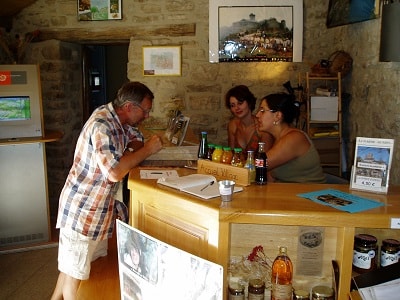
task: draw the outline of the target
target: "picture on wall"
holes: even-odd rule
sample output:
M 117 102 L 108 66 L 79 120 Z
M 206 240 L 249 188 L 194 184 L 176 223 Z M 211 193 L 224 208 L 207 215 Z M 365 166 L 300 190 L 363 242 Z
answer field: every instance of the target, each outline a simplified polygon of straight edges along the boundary
M 280 61 L 289 62 L 302 60 L 303 9 L 301 0 L 283 0 L 278 2 L 270 0 L 234 0 L 230 1 L 222 0 L 210 1 L 209 6 L 210 23 L 209 38 L 210 43 L 209 62 L 242 62 L 255 61 L 276 62 Z
M 181 76 L 181 46 L 143 46 L 143 76 Z
M 328 28 L 361 22 L 377 18 L 379 15 L 379 10 L 380 4 L 379 0 L 330 0 L 329 3 L 327 21 L 327 26 Z
M 78 0 L 78 21 L 86 21 L 107 20 L 118 20 L 122 19 L 122 15 L 121 0 Z

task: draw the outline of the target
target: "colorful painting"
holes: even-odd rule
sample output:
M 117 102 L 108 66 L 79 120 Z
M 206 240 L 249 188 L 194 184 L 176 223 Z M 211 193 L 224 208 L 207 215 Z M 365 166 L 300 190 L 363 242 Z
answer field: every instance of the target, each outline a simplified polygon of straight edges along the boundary
M 81 21 L 109 20 L 117 20 L 122 18 L 121 0 L 78 0 L 78 20 Z

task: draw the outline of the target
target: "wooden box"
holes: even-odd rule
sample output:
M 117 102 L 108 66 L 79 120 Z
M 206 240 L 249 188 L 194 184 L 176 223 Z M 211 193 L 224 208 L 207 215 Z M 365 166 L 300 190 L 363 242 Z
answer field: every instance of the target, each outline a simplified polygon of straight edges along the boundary
M 164 166 L 183 167 L 187 165 L 192 163 L 189 163 L 197 160 L 198 145 L 195 146 L 177 146 L 165 147 L 158 152 L 152 155 L 142 162 L 140 166 Z
M 210 175 L 214 176 L 218 180 L 222 180 L 226 179 L 233 180 L 239 185 L 247 186 L 250 185 L 249 172 L 248 170 L 242 167 L 237 167 L 226 164 L 218 163 L 203 159 L 199 159 L 197 163 L 197 173 Z

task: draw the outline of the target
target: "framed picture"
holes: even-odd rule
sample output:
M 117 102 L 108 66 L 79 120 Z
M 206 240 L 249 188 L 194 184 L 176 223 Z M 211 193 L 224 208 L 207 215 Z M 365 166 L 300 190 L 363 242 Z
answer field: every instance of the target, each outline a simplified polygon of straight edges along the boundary
M 78 0 L 78 21 L 87 21 L 108 20 L 118 20 L 122 19 L 122 15 L 121 0 Z
M 214 63 L 221 62 L 240 62 L 255 61 L 278 62 L 276 61 L 298 62 L 302 61 L 303 17 L 303 0 L 209 0 L 209 61 Z
M 181 46 L 143 46 L 143 76 L 181 76 Z
M 327 26 L 328 28 L 350 24 L 370 20 L 379 17 L 380 0 L 330 0 L 329 3 L 327 19 Z

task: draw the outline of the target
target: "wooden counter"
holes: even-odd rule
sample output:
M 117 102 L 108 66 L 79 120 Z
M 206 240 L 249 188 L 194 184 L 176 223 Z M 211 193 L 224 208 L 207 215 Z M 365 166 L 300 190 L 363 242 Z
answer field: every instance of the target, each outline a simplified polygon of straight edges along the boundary
M 206 201 L 179 191 L 157 184 L 155 180 L 140 180 L 139 169 L 133 169 L 130 174 L 128 186 L 131 192 L 131 225 L 156 238 L 194 254 L 222 265 L 227 279 L 227 266 L 231 256 L 240 256 L 249 254 L 253 247 L 262 244 L 268 257 L 275 258 L 279 245 L 286 245 L 295 268 L 294 285 L 307 289 L 315 285 L 323 283 L 330 284 L 332 280 L 331 260 L 335 260 L 339 263 L 340 273 L 338 299 L 349 299 L 352 271 L 353 243 L 355 234 L 361 232 L 375 234 L 379 240 L 389 237 L 400 239 L 399 231 L 391 229 L 391 218 L 400 219 L 400 187 L 390 187 L 388 195 L 381 195 L 350 190 L 347 185 L 315 184 L 290 184 L 276 183 L 263 186 L 252 185 L 245 187 L 243 192 L 234 194 L 233 201 L 222 206 L 219 198 Z M 322 273 L 317 276 L 296 276 L 297 249 L 298 243 L 298 229 L 304 226 L 324 228 L 324 247 Z M 326 189 L 332 188 L 383 202 L 385 206 L 359 213 L 351 214 L 298 197 L 296 194 Z M 194 171 L 184 169 L 177 169 L 180 176 L 189 174 Z

